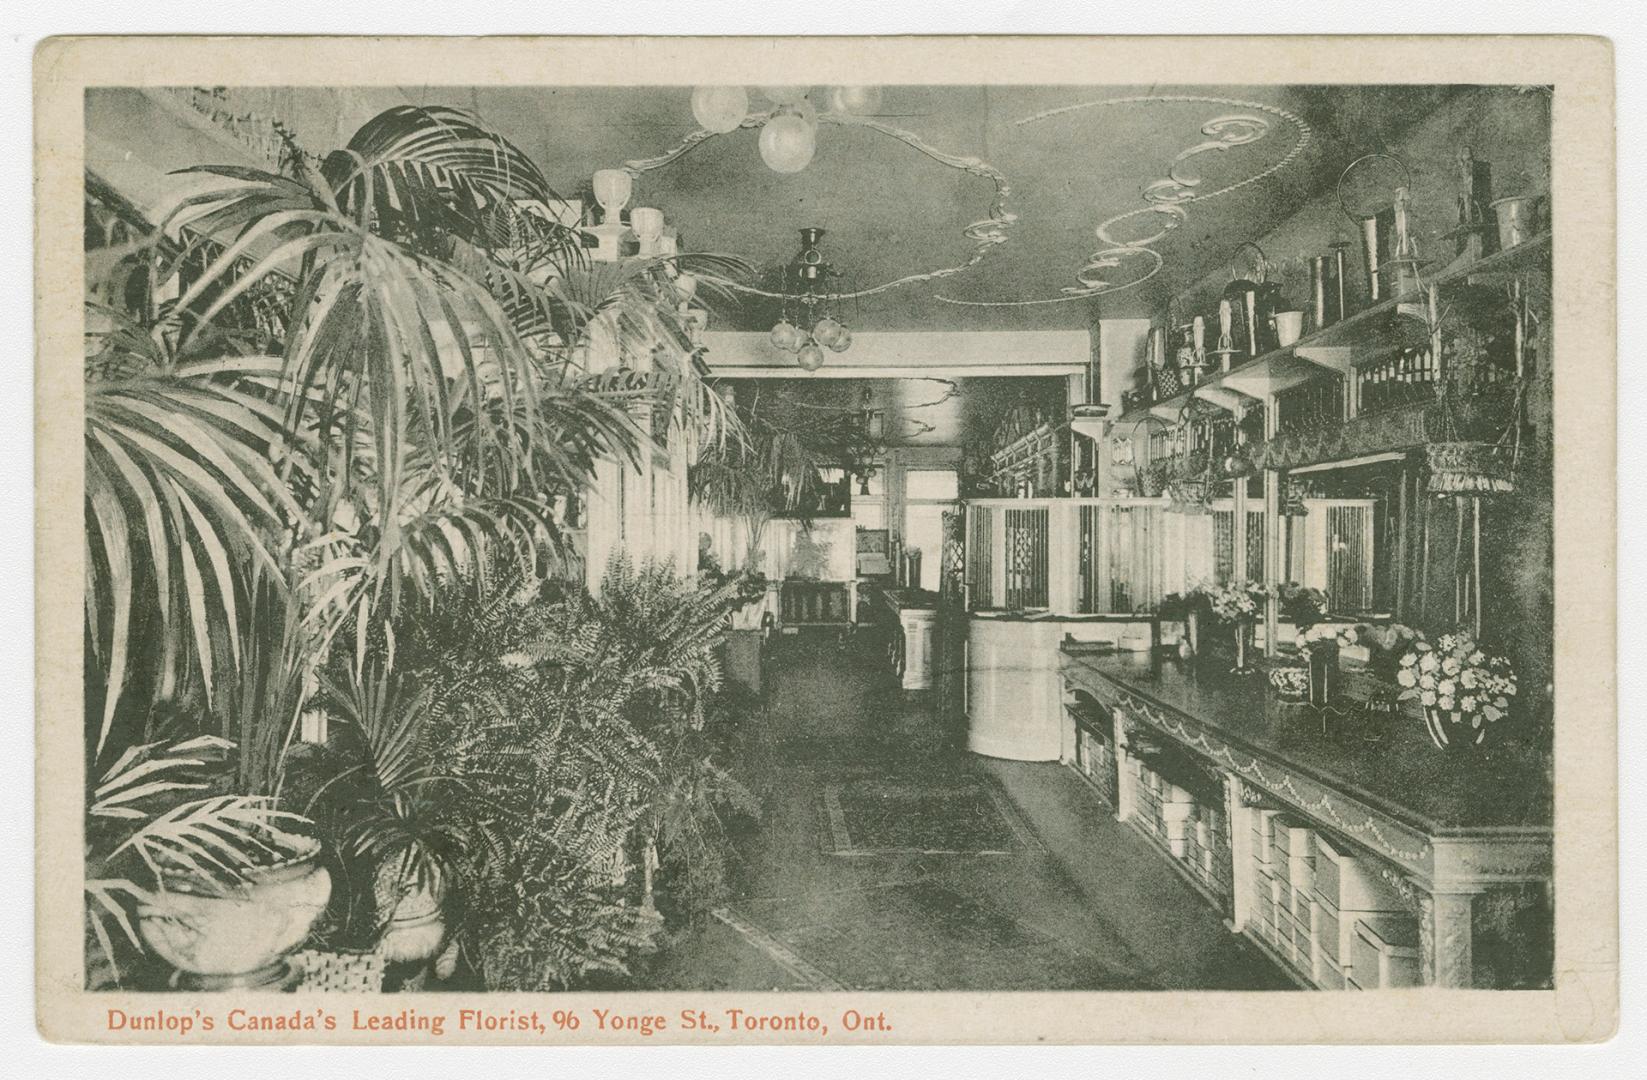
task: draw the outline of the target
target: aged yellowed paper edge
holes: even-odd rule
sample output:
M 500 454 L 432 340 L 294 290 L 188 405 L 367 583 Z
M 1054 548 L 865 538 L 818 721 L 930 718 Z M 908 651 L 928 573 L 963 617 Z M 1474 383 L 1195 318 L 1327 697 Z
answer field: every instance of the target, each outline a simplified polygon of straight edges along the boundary
M 1568 1042 L 1605 1040 L 1616 1028 L 1618 999 L 1616 691 L 1615 189 L 1612 49 L 1603 39 L 1568 37 L 1015 38 L 815 38 L 796 49 L 780 39 L 469 39 L 219 38 L 53 38 L 36 54 L 37 222 L 37 1019 L 49 1039 L 102 1042 L 289 1042 L 290 1036 L 229 1032 L 220 1020 L 213 1034 L 111 1033 L 104 1017 L 111 1006 L 225 1014 L 235 1006 L 286 1014 L 322 1005 L 319 995 L 95 995 L 81 990 L 82 377 L 81 372 L 83 90 L 96 85 L 352 85 L 439 80 L 453 84 L 695 84 L 711 69 L 717 82 L 1150 84 L 1170 73 L 1194 81 L 1261 83 L 1487 83 L 1554 86 L 1552 193 L 1555 217 L 1556 663 L 1555 990 L 1538 992 L 1388 991 L 1376 994 L 1138 993 L 957 993 L 514 995 L 405 995 L 359 1002 L 455 1016 L 457 1008 L 602 1008 L 660 1013 L 731 1006 L 835 1018 L 847 1009 L 887 1013 L 892 1031 L 847 1033 L 833 1023 L 829 1042 L 967 1043 L 1092 1042 Z M 338 1031 L 304 1034 L 302 1042 L 642 1043 L 640 1035 L 560 1032 L 452 1035 L 441 1038 Z M 676 1028 L 650 1040 L 711 1043 L 807 1041 L 808 1036 L 692 1035 Z M 323 1006 L 345 1017 L 356 1003 L 329 995 Z

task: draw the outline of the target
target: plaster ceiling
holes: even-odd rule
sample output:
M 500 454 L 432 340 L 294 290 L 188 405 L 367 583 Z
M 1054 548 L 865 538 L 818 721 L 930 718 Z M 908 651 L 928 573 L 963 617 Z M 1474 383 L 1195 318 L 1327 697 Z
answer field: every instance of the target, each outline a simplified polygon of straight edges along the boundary
M 1451 91 L 1444 87 L 1113 86 L 911 86 L 886 86 L 877 120 L 912 134 L 944 154 L 981 159 L 1005 175 L 1015 225 L 977 266 L 943 279 L 904 285 L 859 302 L 846 313 L 854 331 L 1084 329 L 1096 318 L 1137 316 L 1158 311 L 1165 298 L 1223 266 L 1241 242 L 1263 234 L 1333 179 L 1353 157 L 1381 148 Z M 732 254 L 771 270 L 792 258 L 801 226 L 824 228 L 824 254 L 860 288 L 965 262 L 974 246 L 962 229 L 987 217 L 996 186 L 988 179 L 940 164 L 894 138 L 862 129 L 823 124 L 814 160 L 801 173 L 780 176 L 761 163 L 754 128 L 715 137 L 637 181 L 630 206 L 656 205 L 681 232 L 685 249 Z M 320 153 L 343 146 L 358 127 L 386 107 L 409 103 L 450 105 L 476 112 L 534 158 L 558 192 L 574 196 L 594 170 L 665 154 L 694 130 L 689 87 L 265 87 L 267 114 L 282 118 L 305 149 Z M 1272 119 L 1266 137 L 1193 157 L 1198 192 L 1214 191 L 1268 169 L 1294 146 L 1297 131 L 1273 109 L 1301 117 L 1313 130 L 1309 145 L 1285 167 L 1225 195 L 1189 203 L 1185 222 L 1153 246 L 1163 259 L 1160 273 L 1143 285 L 1096 298 L 1026 306 L 987 307 L 947 304 L 936 297 L 989 302 L 1058 297 L 1093 252 L 1105 246 L 1094 230 L 1104 220 L 1145 207 L 1144 186 L 1165 176 L 1180 152 L 1209 138 L 1202 128 L 1217 117 L 1256 113 Z M 952 446 L 989 428 L 1020 393 L 1062 395 L 1058 380 L 1005 377 L 957 380 L 772 381 L 805 408 L 853 407 L 865 392 L 886 415 L 890 442 Z M 777 317 L 770 304 L 750 299 L 737 310 L 718 307 L 712 324 L 719 329 L 767 330 Z M 1028 123 L 1024 119 L 1079 103 L 1136 97 L 1150 100 L 1083 109 Z M 89 137 L 102 122 L 123 128 L 120 112 L 100 113 L 95 92 L 88 113 Z M 1147 214 L 1115 230 L 1127 240 L 1157 218 Z M 1166 101 L 1184 96 L 1253 103 L 1273 111 L 1211 101 Z M 769 107 L 752 92 L 752 109 Z
M 849 314 L 855 328 L 875 330 L 1048 329 L 1086 327 L 1095 315 L 1134 315 L 1154 309 L 1161 299 L 1223 264 L 1240 242 L 1263 233 L 1360 154 L 1378 148 L 1448 91 L 1434 87 L 1159 86 L 887 86 L 877 119 L 914 134 L 944 154 L 978 157 L 1003 173 L 1011 187 L 1008 208 L 1019 220 L 979 265 L 948 278 L 906 285 L 860 302 Z M 995 187 L 989 180 L 940 164 L 891 137 L 861 129 L 824 124 L 814 161 L 797 175 L 775 174 L 760 161 L 755 128 L 715 137 L 637 181 L 631 205 L 656 205 L 680 228 L 687 249 L 731 253 L 768 268 L 793 256 L 800 226 L 823 227 L 825 255 L 861 287 L 964 262 L 974 246 L 961 230 L 986 217 Z M 362 89 L 282 88 L 278 106 L 309 149 L 340 147 L 365 119 L 394 103 L 442 103 L 475 110 L 534 157 L 558 191 L 574 195 L 594 169 L 661 155 L 694 130 L 687 87 L 401 87 Z M 1164 175 L 1180 151 L 1206 140 L 1201 127 L 1216 117 L 1255 110 L 1213 102 L 1169 102 L 1175 95 L 1252 102 L 1300 115 L 1314 131 L 1308 148 L 1275 174 L 1226 195 L 1190 204 L 1187 222 L 1155 246 L 1165 261 L 1161 273 L 1144 286 L 1089 300 L 1004 308 L 957 306 L 934 298 L 993 301 L 1056 297 L 1101 242 L 1093 231 L 1102 220 L 1145 206 L 1140 191 Z M 1192 162 L 1204 193 L 1261 172 L 1297 141 L 1294 128 L 1270 113 L 1271 131 L 1256 142 L 1198 155 Z M 721 328 L 765 329 L 774 319 L 758 300 L 716 317 Z M 1143 96 L 1147 101 L 1085 109 L 1026 124 L 1018 121 L 1064 105 Z M 752 109 L 768 106 L 752 91 Z

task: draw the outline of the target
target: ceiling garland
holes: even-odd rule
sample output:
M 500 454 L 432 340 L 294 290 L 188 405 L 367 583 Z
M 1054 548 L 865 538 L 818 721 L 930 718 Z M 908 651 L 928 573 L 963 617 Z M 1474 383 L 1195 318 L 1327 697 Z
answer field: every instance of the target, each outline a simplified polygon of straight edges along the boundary
M 1168 167 L 1166 176 L 1145 185 L 1140 194 L 1146 205 L 1105 219 L 1093 230 L 1105 247 L 1095 251 L 1075 273 L 1077 285 L 1065 287 L 1058 296 L 996 301 L 967 300 L 935 293 L 934 299 L 954 305 L 978 307 L 1015 307 L 1072 302 L 1136 287 L 1157 275 L 1166 261 L 1152 246 L 1189 220 L 1185 205 L 1222 196 L 1264 180 L 1298 159 L 1313 139 L 1309 123 L 1290 111 L 1264 103 L 1200 95 L 1139 95 L 1088 101 L 1047 110 L 1016 121 L 1018 127 L 1087 109 L 1142 104 L 1200 104 L 1248 110 L 1253 113 L 1221 115 L 1205 122 L 1199 132 L 1208 138 L 1179 152 Z M 1287 152 L 1262 170 L 1212 191 L 1197 191 L 1204 179 L 1190 167 L 1193 159 L 1210 152 L 1219 152 L 1265 139 L 1271 132 L 1271 116 L 1291 126 L 1297 135 Z M 1122 239 L 1112 231 L 1126 221 L 1155 214 L 1157 230 L 1144 238 Z M 1123 282 L 1111 283 L 1107 273 L 1142 258 L 1149 266 Z

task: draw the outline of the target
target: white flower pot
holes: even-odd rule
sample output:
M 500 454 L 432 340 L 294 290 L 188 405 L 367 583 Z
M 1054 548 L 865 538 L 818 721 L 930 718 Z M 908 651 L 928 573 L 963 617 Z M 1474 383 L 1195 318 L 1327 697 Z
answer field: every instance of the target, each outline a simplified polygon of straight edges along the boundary
M 327 904 L 331 889 L 331 876 L 319 862 L 319 844 L 300 858 L 253 872 L 251 881 L 242 889 L 217 893 L 191 892 L 186 884 L 157 892 L 138 908 L 139 931 L 148 947 L 182 974 L 182 982 L 198 989 L 222 989 L 234 987 L 271 987 L 285 984 L 290 974 L 283 958 L 302 943 Z

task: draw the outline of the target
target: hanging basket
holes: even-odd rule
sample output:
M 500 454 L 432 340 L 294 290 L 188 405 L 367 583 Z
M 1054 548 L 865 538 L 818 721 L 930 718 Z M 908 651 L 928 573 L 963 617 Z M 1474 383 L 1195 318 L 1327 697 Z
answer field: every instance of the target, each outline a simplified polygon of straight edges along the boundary
M 1208 513 L 1211 491 L 1211 487 L 1208 481 L 1203 478 L 1187 478 L 1170 481 L 1166 486 L 1166 494 L 1169 499 L 1169 504 L 1166 508 L 1166 512 L 1194 515 Z
M 1137 481 L 1140 494 L 1144 497 L 1152 498 L 1161 496 L 1166 488 L 1169 476 L 1168 461 L 1154 461 L 1137 470 Z
M 1465 441 L 1431 443 L 1427 448 L 1430 492 L 1439 495 L 1476 495 L 1513 492 L 1515 488 L 1515 447 L 1507 442 L 1493 443 Z

